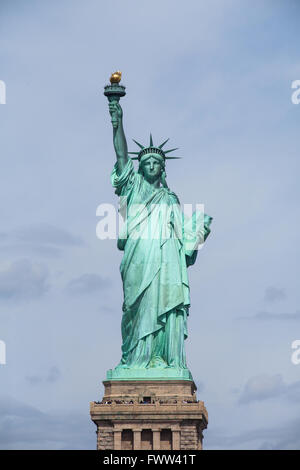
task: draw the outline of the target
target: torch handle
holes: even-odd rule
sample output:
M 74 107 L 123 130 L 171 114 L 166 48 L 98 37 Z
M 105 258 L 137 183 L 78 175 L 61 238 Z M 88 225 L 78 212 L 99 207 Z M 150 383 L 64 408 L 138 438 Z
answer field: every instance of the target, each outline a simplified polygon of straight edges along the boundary
M 107 98 L 109 102 L 109 103 L 113 103 L 115 104 L 119 103 L 121 97 L 122 97 L 126 95 L 125 88 L 123 85 L 119 85 L 119 83 L 111 83 L 111 85 L 106 85 L 104 88 L 104 94 Z M 111 122 L 115 130 L 118 126 L 119 122 L 118 111 L 116 111 L 111 113 Z
M 112 113 L 111 117 L 111 121 L 112 125 L 114 128 L 118 127 L 118 120 L 117 111 L 116 111 Z M 108 99 L 110 103 L 119 103 L 120 97 L 116 96 L 109 96 Z

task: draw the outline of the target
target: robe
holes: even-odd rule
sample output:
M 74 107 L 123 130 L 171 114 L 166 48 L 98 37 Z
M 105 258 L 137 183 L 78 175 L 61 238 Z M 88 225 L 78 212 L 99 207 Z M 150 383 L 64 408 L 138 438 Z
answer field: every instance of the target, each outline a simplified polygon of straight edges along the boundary
M 124 224 L 119 234 L 118 248 L 124 252 L 120 268 L 124 297 L 121 329 L 122 333 L 122 358 L 117 368 L 162 368 L 169 367 L 183 369 L 187 369 L 184 345 L 184 341 L 187 337 L 187 317 L 189 313 L 190 300 L 187 267 L 195 263 L 198 245 L 204 242 L 210 231 L 209 226 L 212 218 L 201 212 L 194 212 L 193 216 L 187 220 L 182 212 L 176 194 L 164 187 L 155 188 L 139 173 L 134 170 L 132 161 L 130 158 L 122 172 L 117 174 L 118 162 L 114 166 L 111 176 L 111 181 L 116 193 L 120 198 L 120 211 L 124 218 Z

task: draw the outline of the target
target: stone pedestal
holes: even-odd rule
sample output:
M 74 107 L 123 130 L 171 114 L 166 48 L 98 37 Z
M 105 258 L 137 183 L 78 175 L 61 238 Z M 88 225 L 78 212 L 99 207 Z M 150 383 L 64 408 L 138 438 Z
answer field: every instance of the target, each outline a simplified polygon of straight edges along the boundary
M 128 381 L 103 381 L 105 389 L 104 397 L 101 402 L 90 402 L 90 409 L 91 418 L 97 427 L 97 450 L 198 450 L 202 449 L 203 430 L 207 427 L 208 418 L 206 409 L 202 401 L 197 401 L 196 394 L 196 387 L 193 381 L 182 380 Z

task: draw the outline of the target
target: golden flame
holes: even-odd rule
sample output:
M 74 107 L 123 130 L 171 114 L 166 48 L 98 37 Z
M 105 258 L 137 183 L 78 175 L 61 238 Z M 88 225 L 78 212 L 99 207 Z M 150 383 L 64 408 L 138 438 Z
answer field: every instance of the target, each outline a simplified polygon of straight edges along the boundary
M 121 71 L 117 71 L 113 73 L 110 78 L 110 82 L 113 83 L 119 83 L 121 79 L 122 72 Z

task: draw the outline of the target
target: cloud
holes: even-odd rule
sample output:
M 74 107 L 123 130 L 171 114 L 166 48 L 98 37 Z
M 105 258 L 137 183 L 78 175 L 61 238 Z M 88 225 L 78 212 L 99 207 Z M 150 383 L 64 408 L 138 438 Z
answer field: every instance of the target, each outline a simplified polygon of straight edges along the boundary
M 248 320 L 269 321 L 276 320 L 279 321 L 295 321 L 300 320 L 300 311 L 296 311 L 295 313 L 281 313 L 279 314 L 262 311 L 253 316 L 242 317 L 238 317 L 237 319 L 242 320 Z
M 286 299 L 286 294 L 285 289 L 271 286 L 269 287 L 267 287 L 265 291 L 264 300 L 268 302 L 274 302 Z
M 47 382 L 56 382 L 61 376 L 60 370 L 55 366 L 53 366 L 49 371 L 48 375 L 46 379 Z
M 300 403 L 300 381 L 298 381 L 291 384 L 289 384 L 286 388 L 285 396 L 289 402 Z
M 300 418 L 283 423 L 278 423 L 278 425 L 273 427 L 262 427 L 234 435 L 230 436 L 226 435 L 226 430 L 222 429 L 215 430 L 210 432 L 208 427 L 206 434 L 206 439 L 209 440 L 209 446 L 215 448 L 223 449 L 227 448 L 238 449 L 245 449 L 249 448 L 263 450 L 300 450 Z
M 5 300 L 11 300 L 32 299 L 41 297 L 49 289 L 48 280 L 48 271 L 45 266 L 37 263 L 33 263 L 27 259 L 22 259 L 11 263 L 8 267 L 0 269 L 0 299 Z
M 108 279 L 103 278 L 96 274 L 91 273 L 87 273 L 77 278 L 72 279 L 68 284 L 66 288 L 67 292 L 73 295 L 74 294 L 79 295 L 84 294 L 88 294 L 100 291 L 105 288 L 110 287 L 111 283 L 112 282 Z
M 27 376 L 25 377 L 26 381 L 28 381 L 30 385 L 34 385 L 32 386 L 39 384 L 43 381 L 43 378 L 40 376 L 35 375 L 31 376 Z
M 25 251 L 39 255 L 51 257 L 58 257 L 61 252 L 61 248 L 70 247 L 78 247 L 84 245 L 84 241 L 79 237 L 64 229 L 48 224 L 39 224 L 20 228 L 7 232 L 0 232 L 0 241 L 5 252 L 21 253 Z
M 82 239 L 77 236 L 72 234 L 66 230 L 54 226 L 46 223 L 33 226 L 20 228 L 16 230 L 13 234 L 15 238 L 21 242 L 32 243 L 61 246 L 79 246 L 83 245 Z
M 55 449 L 59 450 L 68 449 L 94 449 L 96 445 L 95 426 L 91 421 L 88 412 L 84 415 L 75 412 L 71 413 L 44 413 L 34 407 L 18 401 L 10 397 L 2 397 L 0 399 L 0 449 Z
M 44 376 L 40 375 L 26 376 L 25 378 L 28 383 L 33 386 L 45 383 L 53 383 L 60 379 L 61 375 L 60 369 L 55 366 L 54 366 L 52 367 L 51 367 L 48 373 L 48 375 Z
M 273 376 L 263 375 L 256 376 L 249 379 L 244 388 L 239 400 L 239 404 L 245 404 L 249 403 L 253 401 L 258 401 L 265 400 L 272 397 L 275 397 L 284 393 L 286 386 L 284 383 L 281 375 L 279 374 Z
M 25 418 L 30 417 L 28 416 L 35 417 L 40 417 L 43 413 L 37 409 L 31 406 L 14 399 L 8 396 L 0 396 L 0 421 L 5 417 L 12 416 L 19 416 Z
M 239 404 L 247 404 L 256 401 L 261 401 L 280 396 L 286 400 L 293 403 L 300 402 L 300 380 L 290 384 L 286 384 L 280 374 L 271 376 L 267 375 L 260 375 L 250 378 L 245 385 L 243 390 L 239 399 Z
M 295 313 L 285 313 L 277 314 L 266 312 L 260 312 L 253 317 L 251 318 L 258 320 L 300 320 L 300 311 L 296 311 Z

